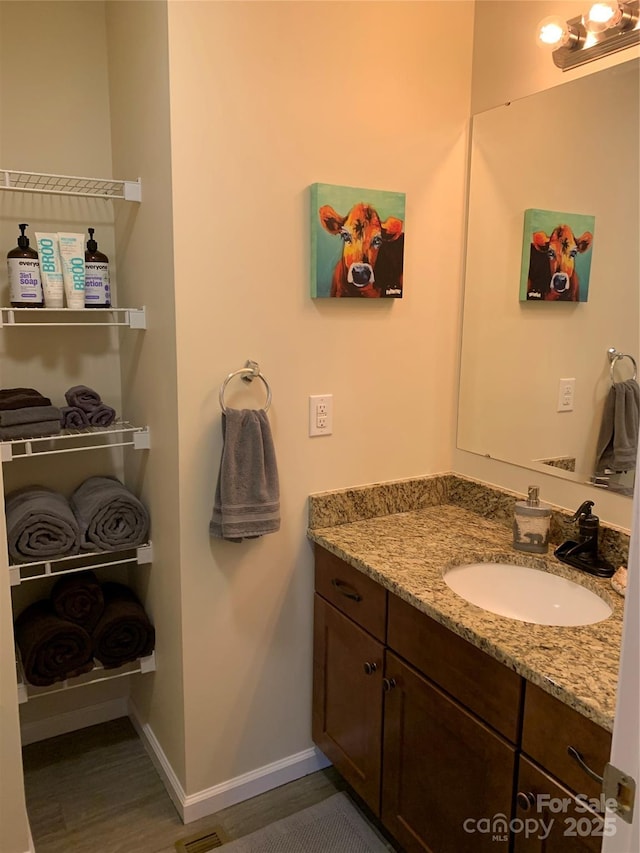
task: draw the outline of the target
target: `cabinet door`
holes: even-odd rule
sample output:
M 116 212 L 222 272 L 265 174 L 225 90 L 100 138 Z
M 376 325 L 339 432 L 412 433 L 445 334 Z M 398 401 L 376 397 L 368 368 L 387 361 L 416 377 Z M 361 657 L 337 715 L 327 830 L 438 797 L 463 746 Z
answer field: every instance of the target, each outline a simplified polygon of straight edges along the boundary
M 392 653 L 387 652 L 385 668 L 385 720 L 383 762 L 382 819 L 384 824 L 407 851 L 429 851 L 433 853 L 473 853 L 508 850 L 508 840 L 502 828 L 510 817 L 515 766 L 515 749 L 438 688 L 415 672 Z M 501 833 L 478 832 L 480 819 L 493 819 L 497 815 L 502 815 Z
M 526 759 L 520 756 L 519 766 L 516 820 L 522 821 L 524 825 L 516 824 L 514 853 L 599 853 L 602 846 L 603 821 L 596 813 L 586 808 L 585 804 L 577 802 L 572 793 Z
M 315 599 L 313 702 L 312 729 L 313 740 L 334 764 L 336 768 L 375 813 L 379 816 L 382 726 L 382 690 L 383 646 L 376 640 L 316 594 Z

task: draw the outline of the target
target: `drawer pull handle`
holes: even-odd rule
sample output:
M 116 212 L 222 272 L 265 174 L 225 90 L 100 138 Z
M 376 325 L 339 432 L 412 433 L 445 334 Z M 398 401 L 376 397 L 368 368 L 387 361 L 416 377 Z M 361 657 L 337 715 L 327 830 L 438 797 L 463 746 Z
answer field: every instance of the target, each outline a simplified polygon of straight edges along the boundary
M 581 768 L 588 776 L 601 785 L 603 782 L 603 777 L 599 775 L 586 764 L 581 754 L 574 747 L 570 746 L 567 749 L 568 754 L 576 761 Z
M 530 792 L 517 792 L 517 803 L 521 810 L 526 811 L 530 811 L 536 802 L 536 798 L 534 794 Z
M 360 602 L 362 600 L 362 596 L 342 581 L 337 578 L 333 578 L 331 582 L 335 589 L 347 598 L 356 602 Z
M 364 671 L 366 675 L 370 675 L 376 672 L 377 668 L 377 664 L 374 662 L 364 662 Z
M 388 692 L 395 688 L 397 685 L 395 678 L 383 678 L 383 691 Z

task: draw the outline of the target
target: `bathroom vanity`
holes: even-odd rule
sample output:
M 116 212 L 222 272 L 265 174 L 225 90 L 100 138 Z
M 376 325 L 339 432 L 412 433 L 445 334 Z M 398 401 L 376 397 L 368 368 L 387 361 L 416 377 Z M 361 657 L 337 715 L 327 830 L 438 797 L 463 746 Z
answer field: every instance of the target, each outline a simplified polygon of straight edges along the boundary
M 427 482 L 425 507 L 358 519 L 310 529 L 309 536 L 315 543 L 315 597 L 313 739 L 406 851 L 453 853 L 511 849 L 518 853 L 589 853 L 601 850 L 603 824 L 596 807 L 602 788 L 587 770 L 601 776 L 610 753 L 622 620 L 623 602 L 605 582 L 591 577 L 578 579 L 610 603 L 613 614 L 603 622 L 571 628 L 529 624 L 489 613 L 457 596 L 442 580 L 446 568 L 466 562 L 509 559 L 574 578 L 578 573 L 550 557 L 536 563 L 510 549 L 511 535 L 504 516 L 499 522 L 456 504 L 456 485 Z M 342 494 L 338 513 L 345 517 Z M 351 507 L 363 505 L 361 493 Z

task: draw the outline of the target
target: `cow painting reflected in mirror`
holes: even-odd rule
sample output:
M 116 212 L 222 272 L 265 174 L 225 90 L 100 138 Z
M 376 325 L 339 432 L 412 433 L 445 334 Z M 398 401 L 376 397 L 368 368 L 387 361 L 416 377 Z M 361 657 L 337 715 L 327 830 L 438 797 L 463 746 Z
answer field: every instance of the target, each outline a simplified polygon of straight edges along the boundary
M 588 297 L 591 256 L 595 218 L 591 216 L 530 209 L 525 212 L 523 256 L 520 297 L 521 301 L 556 302 L 586 302 Z
M 311 188 L 311 263 L 312 297 L 399 298 L 403 295 L 404 219 L 405 194 L 315 183 Z

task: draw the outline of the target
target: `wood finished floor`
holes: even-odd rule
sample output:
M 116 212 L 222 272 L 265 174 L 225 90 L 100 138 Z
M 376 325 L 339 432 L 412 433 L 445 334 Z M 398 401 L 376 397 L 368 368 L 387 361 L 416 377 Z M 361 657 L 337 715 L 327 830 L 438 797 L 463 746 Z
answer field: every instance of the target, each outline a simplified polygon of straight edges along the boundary
M 114 721 L 67 734 L 25 747 L 23 753 L 27 806 L 36 853 L 175 853 L 174 841 L 218 825 L 233 840 L 348 788 L 333 768 L 320 771 L 185 826 L 181 821 L 135 731 L 126 717 Z

